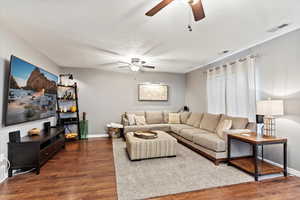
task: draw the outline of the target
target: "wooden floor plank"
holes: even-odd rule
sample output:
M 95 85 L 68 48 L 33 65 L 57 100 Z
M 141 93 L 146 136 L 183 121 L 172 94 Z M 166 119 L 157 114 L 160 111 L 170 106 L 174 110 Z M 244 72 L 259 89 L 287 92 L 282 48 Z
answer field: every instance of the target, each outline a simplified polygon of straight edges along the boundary
M 51 200 L 64 199 L 68 200 L 113 199 L 117 199 L 114 165 L 111 140 L 105 139 L 92 140 L 66 143 L 66 148 L 53 157 L 47 164 L 42 167 L 40 175 L 36 175 L 32 173 L 16 176 L 7 180 L 6 182 L 0 185 L 0 199 L 3 200 Z
M 114 164 L 111 139 L 96 139 L 93 140 L 67 143 L 66 149 L 60 152 L 49 161 L 41 170 L 41 174 L 37 176 L 33 173 L 16 176 L 9 179 L 0 185 L 0 200 L 56 200 L 60 199 L 65 200 L 112 200 L 117 199 L 116 185 Z M 286 178 L 280 178 L 259 182 L 254 182 L 209 189 L 154 198 L 156 200 L 184 200 L 188 199 L 197 200 L 278 200 L 295 200 L 300 199 L 300 178 L 294 177 L 288 177 Z

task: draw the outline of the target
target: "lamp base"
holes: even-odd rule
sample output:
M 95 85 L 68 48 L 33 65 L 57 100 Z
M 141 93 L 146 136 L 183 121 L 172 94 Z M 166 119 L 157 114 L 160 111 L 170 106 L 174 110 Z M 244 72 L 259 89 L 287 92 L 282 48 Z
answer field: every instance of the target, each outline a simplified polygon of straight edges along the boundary
M 264 116 L 264 135 L 267 136 L 271 136 L 275 137 L 276 135 L 275 122 L 276 122 L 274 117 L 270 116 L 266 116 L 265 118 Z

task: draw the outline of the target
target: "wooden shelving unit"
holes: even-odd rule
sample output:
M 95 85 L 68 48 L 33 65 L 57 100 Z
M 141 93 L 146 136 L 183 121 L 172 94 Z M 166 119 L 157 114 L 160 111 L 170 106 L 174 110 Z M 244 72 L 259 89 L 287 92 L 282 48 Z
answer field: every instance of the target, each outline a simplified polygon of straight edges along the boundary
M 78 98 L 77 83 L 74 83 L 74 85 L 67 85 L 57 84 L 58 88 L 69 88 L 73 90 L 72 92 L 74 92 L 75 96 L 74 98 L 66 98 L 57 96 L 57 106 L 58 124 L 66 128 L 71 125 L 77 125 L 77 137 L 71 139 L 81 139 L 80 128 L 79 109 L 78 102 Z M 73 112 L 69 110 L 65 111 L 67 112 L 62 111 L 61 107 L 63 103 L 67 103 L 65 102 L 71 102 L 75 103 L 76 108 L 76 112 Z M 62 115 L 70 115 L 70 117 L 62 117 Z M 65 76 L 67 75 L 62 74 L 64 75 L 60 75 L 60 77 Z M 75 113 L 75 117 L 74 115 Z

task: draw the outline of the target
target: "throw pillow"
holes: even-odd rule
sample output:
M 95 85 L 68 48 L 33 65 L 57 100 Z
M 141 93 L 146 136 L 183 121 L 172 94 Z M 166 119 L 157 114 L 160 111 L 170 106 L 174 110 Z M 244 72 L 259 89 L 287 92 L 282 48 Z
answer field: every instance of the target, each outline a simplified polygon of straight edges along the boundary
M 164 121 L 163 112 L 161 111 L 149 111 L 145 112 L 145 113 L 147 124 L 160 124 L 164 123 Z
M 204 116 L 203 117 L 200 125 L 200 129 L 202 129 L 215 133 L 216 131 L 217 126 L 219 123 L 221 115 L 217 114 L 212 114 L 206 113 L 202 115 Z
M 225 140 L 224 131 L 227 130 L 231 129 L 232 125 L 232 120 L 224 120 L 220 122 L 217 127 L 216 132 L 217 134 L 221 139 Z
M 135 119 L 136 125 L 146 125 L 146 120 L 144 116 L 135 116 Z
M 232 122 L 233 126 L 232 124 L 233 127 L 231 128 L 236 129 L 245 129 L 247 126 L 248 122 L 248 118 L 238 117 L 231 117 Z
M 191 113 L 189 112 L 181 112 L 180 115 L 180 119 L 182 124 L 186 124 L 187 121 Z
M 131 126 L 136 124 L 135 120 L 135 116 L 137 115 L 134 114 L 126 114 L 127 116 L 128 122 L 129 120 L 129 125 Z
M 169 124 L 180 124 L 180 113 L 169 113 Z
M 191 113 L 191 114 L 187 120 L 186 123 L 188 125 L 193 126 L 197 128 L 199 128 L 200 124 L 200 123 L 202 119 L 203 114 L 201 113 Z

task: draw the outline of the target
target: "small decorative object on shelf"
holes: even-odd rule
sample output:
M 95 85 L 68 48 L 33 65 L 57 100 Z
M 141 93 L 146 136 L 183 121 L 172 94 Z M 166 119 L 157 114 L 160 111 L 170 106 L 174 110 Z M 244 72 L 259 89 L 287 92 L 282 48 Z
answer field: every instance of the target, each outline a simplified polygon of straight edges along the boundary
M 78 135 L 78 133 L 67 133 L 66 135 L 65 133 L 65 138 L 68 139 L 75 139 Z
M 71 74 L 61 74 L 60 77 L 60 85 L 63 86 L 70 87 L 68 86 L 73 86 L 74 84 L 73 75 Z
M 29 136 L 40 135 L 41 131 L 41 130 L 37 128 L 34 128 L 30 130 L 29 129 L 28 134 Z
M 75 106 L 71 106 L 70 109 L 71 112 L 76 112 L 77 111 L 77 107 Z
M 81 132 L 79 116 L 78 101 L 77 84 L 73 79 L 73 75 L 71 74 L 61 74 L 60 77 L 60 82 L 58 85 L 57 106 L 58 120 L 58 124 L 66 129 L 65 138 L 68 139 L 81 139 L 81 137 L 80 130 Z M 76 129 L 74 129 L 74 125 L 77 125 Z

